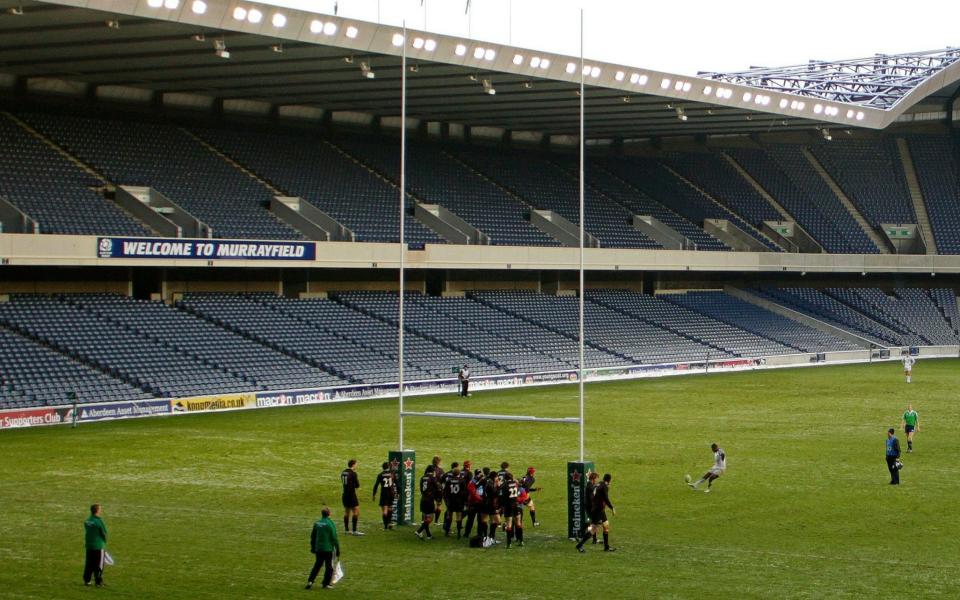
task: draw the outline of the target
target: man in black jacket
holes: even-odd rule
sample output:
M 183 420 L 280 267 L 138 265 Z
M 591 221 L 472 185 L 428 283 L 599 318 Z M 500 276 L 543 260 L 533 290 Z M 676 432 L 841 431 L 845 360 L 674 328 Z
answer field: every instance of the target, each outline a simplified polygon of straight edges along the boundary
M 899 470 L 901 466 L 899 460 L 901 453 L 899 442 L 895 435 L 895 429 L 889 428 L 887 434 L 888 436 L 886 441 L 885 454 L 888 469 L 891 476 L 890 485 L 899 485 Z

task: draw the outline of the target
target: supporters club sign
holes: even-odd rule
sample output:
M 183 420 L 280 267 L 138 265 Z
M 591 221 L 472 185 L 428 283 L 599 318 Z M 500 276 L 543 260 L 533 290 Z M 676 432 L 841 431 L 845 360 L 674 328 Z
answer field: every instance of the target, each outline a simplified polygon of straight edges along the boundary
M 316 244 L 312 242 L 278 242 L 231 240 L 203 240 L 151 238 L 123 238 L 99 237 L 96 255 L 101 258 L 170 259 L 227 260 L 298 261 L 312 261 L 316 259 Z

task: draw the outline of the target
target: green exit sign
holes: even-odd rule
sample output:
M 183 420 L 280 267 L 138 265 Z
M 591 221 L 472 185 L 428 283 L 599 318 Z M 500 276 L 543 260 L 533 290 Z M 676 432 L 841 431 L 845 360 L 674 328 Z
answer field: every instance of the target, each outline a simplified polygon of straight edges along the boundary
M 887 234 L 892 238 L 900 238 L 907 239 L 911 237 L 911 231 L 908 229 L 902 229 L 892 228 L 887 230 Z

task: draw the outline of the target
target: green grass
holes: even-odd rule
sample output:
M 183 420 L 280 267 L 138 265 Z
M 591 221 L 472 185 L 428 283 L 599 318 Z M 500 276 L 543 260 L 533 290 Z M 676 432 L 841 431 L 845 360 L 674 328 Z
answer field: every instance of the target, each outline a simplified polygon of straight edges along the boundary
M 477 550 L 449 538 L 419 542 L 408 529 L 383 533 L 369 492 L 380 463 L 397 442 L 396 402 L 382 401 L 150 419 L 1 432 L 0 596 L 11 598 L 305 598 L 302 586 L 312 561 L 307 539 L 324 502 L 340 513 L 338 474 L 351 456 L 360 460 L 363 538 L 341 537 L 346 578 L 330 595 L 355 598 L 471 597 L 566 598 L 594 592 L 608 597 L 721 598 L 858 598 L 903 591 L 914 597 L 955 596 L 955 570 L 960 557 L 956 439 L 960 439 L 959 371 L 955 359 L 918 363 L 913 384 L 905 385 L 897 363 L 709 375 L 589 385 L 587 389 L 587 458 L 614 477 L 611 496 L 619 512 L 611 521 L 615 555 L 595 550 L 579 556 L 565 537 L 565 461 L 576 459 L 576 428 L 569 425 L 408 419 L 407 445 L 416 449 L 422 465 L 437 452 L 448 462 L 471 457 L 475 465 L 536 465 L 543 490 L 536 496 L 542 528 L 528 528 L 526 548 Z M 449 396 L 408 400 L 408 408 L 565 416 L 577 414 L 575 385 L 477 394 L 467 402 Z M 92 501 L 102 502 L 116 566 L 107 569 L 108 590 L 82 588 L 82 522 Z M 896 423 L 909 401 L 920 411 L 922 427 L 915 454 L 907 455 L 900 488 L 890 487 L 882 455 L 886 428 Z M 700 475 L 710 463 L 712 440 L 727 450 L 729 469 L 710 495 L 690 491 L 681 480 L 685 473 Z

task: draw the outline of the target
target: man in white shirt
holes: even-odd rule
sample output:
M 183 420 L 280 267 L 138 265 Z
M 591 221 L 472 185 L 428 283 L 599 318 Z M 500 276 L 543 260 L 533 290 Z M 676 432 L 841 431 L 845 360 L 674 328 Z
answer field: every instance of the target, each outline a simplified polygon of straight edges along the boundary
M 700 483 L 706 481 L 708 488 L 703 492 L 707 493 L 711 492 L 712 482 L 721 476 L 725 472 L 726 466 L 724 450 L 714 443 L 710 446 L 714 454 L 714 464 L 701 478 L 694 482 L 687 482 L 692 489 L 697 490 Z
M 911 383 L 912 368 L 916 361 L 916 358 L 910 355 L 908 351 L 904 351 L 902 354 L 902 361 L 904 369 L 904 373 L 906 377 L 906 382 Z
M 469 385 L 470 371 L 467 365 L 465 363 L 458 373 L 458 377 L 460 384 L 460 396 L 465 397 L 470 396 L 468 391 Z

